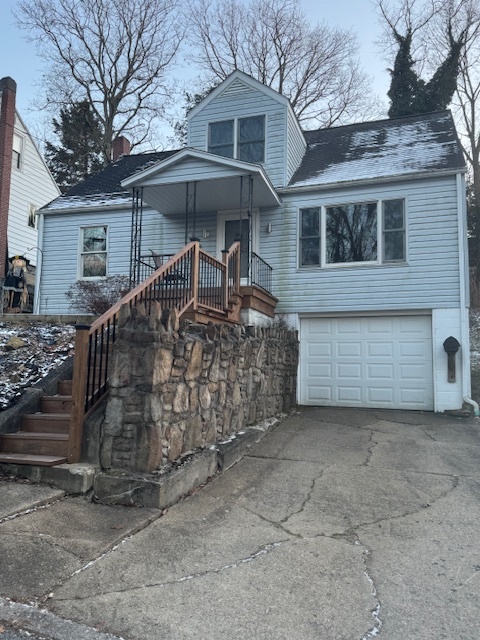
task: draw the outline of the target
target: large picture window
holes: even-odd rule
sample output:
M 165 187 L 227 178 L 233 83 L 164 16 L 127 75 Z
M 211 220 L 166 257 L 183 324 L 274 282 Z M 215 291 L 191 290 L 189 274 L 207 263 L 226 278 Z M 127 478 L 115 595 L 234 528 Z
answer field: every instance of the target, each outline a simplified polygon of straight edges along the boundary
M 210 123 L 209 130 L 208 151 L 215 154 L 238 159 L 248 162 L 255 163 L 260 163 L 265 161 L 265 115 L 249 117 L 222 121 Z
M 403 199 L 390 200 L 317 207 L 300 210 L 299 233 L 299 267 L 368 263 L 376 264 L 406 261 L 405 226 L 405 207 Z
M 80 260 L 80 278 L 94 278 L 105 277 L 107 274 L 107 226 L 96 226 L 94 227 L 87 227 L 81 228 L 81 237 L 80 241 L 81 245 Z

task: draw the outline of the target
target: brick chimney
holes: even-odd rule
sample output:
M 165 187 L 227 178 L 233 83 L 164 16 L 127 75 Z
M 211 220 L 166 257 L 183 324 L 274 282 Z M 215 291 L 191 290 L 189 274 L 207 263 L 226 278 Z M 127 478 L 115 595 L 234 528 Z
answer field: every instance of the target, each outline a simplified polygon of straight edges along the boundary
M 115 162 L 120 156 L 125 155 L 129 155 L 131 148 L 131 144 L 127 138 L 123 136 L 118 136 L 113 142 L 113 161 Z
M 0 80 L 0 285 L 2 285 L 5 275 L 5 267 L 7 264 L 7 236 L 11 178 L 12 166 L 12 154 L 15 117 L 16 83 L 11 77 L 5 77 Z

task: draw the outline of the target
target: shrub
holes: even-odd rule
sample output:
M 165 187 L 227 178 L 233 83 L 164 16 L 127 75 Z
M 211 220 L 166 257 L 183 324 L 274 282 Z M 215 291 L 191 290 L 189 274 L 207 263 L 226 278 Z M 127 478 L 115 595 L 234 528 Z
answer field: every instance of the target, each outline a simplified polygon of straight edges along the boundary
M 71 285 L 65 294 L 70 303 L 70 307 L 76 311 L 97 316 L 100 316 L 108 310 L 130 290 L 130 280 L 128 276 L 118 275 L 113 275 L 100 280 L 88 281 L 90 280 L 80 280 Z

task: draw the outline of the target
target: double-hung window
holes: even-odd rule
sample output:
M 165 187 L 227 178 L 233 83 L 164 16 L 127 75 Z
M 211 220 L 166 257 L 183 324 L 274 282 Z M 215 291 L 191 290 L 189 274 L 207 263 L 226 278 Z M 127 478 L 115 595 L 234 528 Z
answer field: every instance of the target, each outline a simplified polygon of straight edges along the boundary
M 405 204 L 403 199 L 321 206 L 300 210 L 299 233 L 299 267 L 319 266 L 326 267 L 336 265 L 359 264 L 381 264 L 406 261 L 405 222 Z
M 107 274 L 107 234 L 108 230 L 107 226 L 93 226 L 89 227 L 84 227 L 80 229 L 80 279 L 105 277 Z
M 24 140 L 21 136 L 14 132 L 13 138 L 12 159 L 13 168 L 21 170 L 22 169 L 23 161 L 23 154 Z
M 212 153 L 253 163 L 262 163 L 265 159 L 265 115 L 247 117 L 233 119 L 209 123 L 208 151 Z

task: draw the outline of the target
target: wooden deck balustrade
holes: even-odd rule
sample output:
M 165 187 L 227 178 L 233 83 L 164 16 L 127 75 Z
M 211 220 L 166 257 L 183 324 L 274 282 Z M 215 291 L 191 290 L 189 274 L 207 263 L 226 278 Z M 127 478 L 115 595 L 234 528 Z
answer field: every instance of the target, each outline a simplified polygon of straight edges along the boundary
M 236 242 L 224 253 L 222 263 L 202 250 L 198 242 L 191 242 L 127 294 L 91 325 L 77 325 L 72 390 L 72 407 L 68 443 L 68 462 L 72 463 L 80 461 L 84 420 L 108 391 L 109 372 L 112 348 L 117 336 L 119 310 L 126 303 L 132 308 L 142 303 L 149 313 L 154 302 L 159 302 L 162 308 L 175 309 L 182 315 L 188 312 L 217 314 L 225 323 L 238 316 L 240 281 L 240 243 Z

